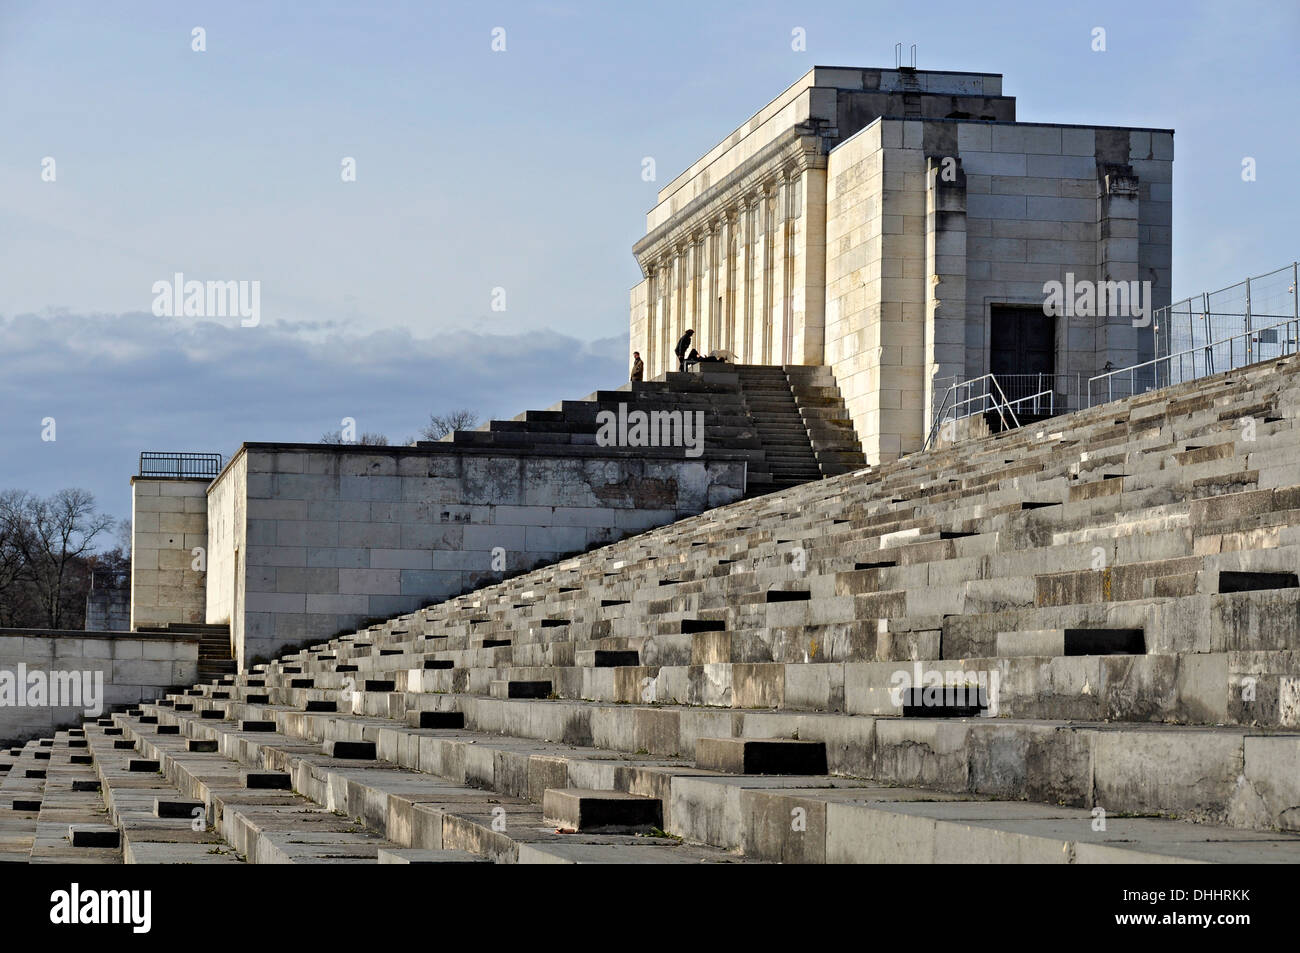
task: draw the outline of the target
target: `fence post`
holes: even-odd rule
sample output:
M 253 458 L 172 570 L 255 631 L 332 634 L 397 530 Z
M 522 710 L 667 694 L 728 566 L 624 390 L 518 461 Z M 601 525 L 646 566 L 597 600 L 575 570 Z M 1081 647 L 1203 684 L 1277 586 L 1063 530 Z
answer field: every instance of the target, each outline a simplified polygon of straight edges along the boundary
M 1245 310 L 1245 329 L 1246 333 L 1245 348 L 1245 364 L 1249 365 L 1252 361 L 1253 345 L 1252 334 L 1251 295 L 1250 284 L 1251 278 L 1245 279 L 1245 293 L 1246 297 Z

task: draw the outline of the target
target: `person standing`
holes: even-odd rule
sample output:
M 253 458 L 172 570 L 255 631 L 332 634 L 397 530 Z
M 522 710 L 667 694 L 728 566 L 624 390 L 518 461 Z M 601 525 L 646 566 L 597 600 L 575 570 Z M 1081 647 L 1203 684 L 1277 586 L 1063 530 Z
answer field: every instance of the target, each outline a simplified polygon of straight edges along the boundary
M 644 364 L 638 352 L 633 352 L 633 361 L 630 378 L 631 382 L 638 382 L 643 381 L 644 375 Z
M 694 334 L 694 329 L 687 329 L 683 335 L 678 341 L 674 350 L 679 362 L 679 371 L 684 372 L 686 369 L 686 357 L 691 345 L 691 341 Z

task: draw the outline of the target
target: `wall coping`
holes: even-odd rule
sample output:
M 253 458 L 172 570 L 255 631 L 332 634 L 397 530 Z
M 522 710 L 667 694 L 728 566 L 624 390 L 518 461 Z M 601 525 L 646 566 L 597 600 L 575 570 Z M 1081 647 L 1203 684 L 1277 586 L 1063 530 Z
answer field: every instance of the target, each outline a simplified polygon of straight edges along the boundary
M 163 633 L 123 631 L 67 630 L 24 628 L 0 628 L 0 637 L 12 636 L 29 637 L 110 639 L 115 640 L 130 640 L 180 642 L 199 642 L 201 637 L 200 633 Z

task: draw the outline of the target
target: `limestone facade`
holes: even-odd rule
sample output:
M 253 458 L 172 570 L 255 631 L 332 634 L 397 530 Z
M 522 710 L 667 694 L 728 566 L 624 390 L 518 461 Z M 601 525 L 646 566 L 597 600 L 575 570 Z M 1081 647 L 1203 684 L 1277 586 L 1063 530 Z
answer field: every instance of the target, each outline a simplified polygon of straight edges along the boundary
M 1000 74 L 816 67 L 663 189 L 634 250 L 644 278 L 631 292 L 630 348 L 642 352 L 650 377 L 675 368 L 672 347 L 685 328 L 694 328 L 700 351 L 726 349 L 741 363 L 830 365 L 871 463 L 921 449 L 942 380 L 965 380 L 991 371 L 994 313 L 1043 308 L 1046 281 L 1151 281 L 1151 309 L 1169 304 L 1173 131 L 1016 122 L 1014 98 L 1003 95 Z M 1122 367 L 1153 357 L 1153 335 L 1124 313 L 1096 317 L 1048 316 L 1052 371 L 1063 393 L 1107 366 Z

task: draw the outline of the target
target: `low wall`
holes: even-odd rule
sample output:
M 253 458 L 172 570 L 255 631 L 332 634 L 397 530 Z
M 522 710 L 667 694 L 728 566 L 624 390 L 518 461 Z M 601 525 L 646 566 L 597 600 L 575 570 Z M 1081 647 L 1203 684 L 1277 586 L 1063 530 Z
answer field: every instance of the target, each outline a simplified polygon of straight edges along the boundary
M 78 726 L 86 717 L 161 696 L 169 689 L 194 685 L 198 679 L 199 638 L 195 635 L 148 634 L 27 629 L 0 629 L 0 744 L 20 743 L 35 737 L 47 737 L 56 729 Z
M 450 444 L 416 447 L 245 444 L 208 489 L 210 538 L 207 622 L 229 623 L 240 668 L 291 645 L 352 629 L 370 619 L 393 617 L 519 572 L 739 499 L 745 491 L 744 459 L 648 457 L 642 450 L 570 446 L 552 452 L 495 448 L 485 451 Z

